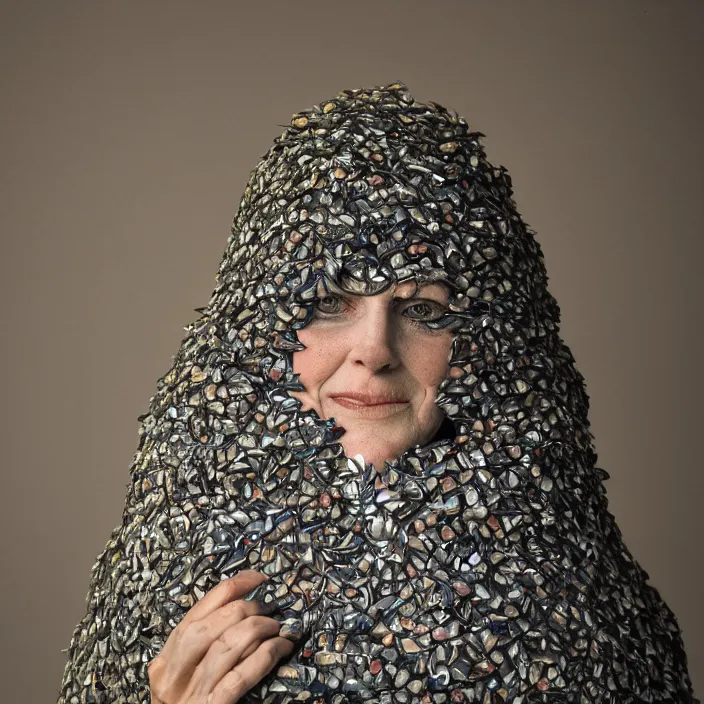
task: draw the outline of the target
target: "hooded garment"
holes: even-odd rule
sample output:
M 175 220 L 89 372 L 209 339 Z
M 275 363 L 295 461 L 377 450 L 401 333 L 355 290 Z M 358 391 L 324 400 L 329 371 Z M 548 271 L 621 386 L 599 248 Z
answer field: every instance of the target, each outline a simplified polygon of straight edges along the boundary
M 678 621 L 629 552 L 609 510 L 588 421 L 588 396 L 571 352 L 558 335 L 559 306 L 549 292 L 541 248 L 517 212 L 508 172 L 487 162 L 480 138 L 457 113 L 433 102 L 416 102 L 402 82 L 348 91 L 296 115 L 253 170 L 240 203 L 210 301 L 198 313 L 141 421 L 123 518 L 92 569 L 86 613 L 72 635 L 59 703 L 150 701 L 147 666 L 191 606 L 220 581 L 246 569 L 260 570 L 270 579 L 254 591 L 261 601 L 281 600 L 278 615 L 288 633 L 301 632 L 296 652 L 247 694 L 246 702 L 552 702 L 613 703 L 694 701 Z M 336 285 L 353 294 L 372 295 L 408 278 L 445 282 L 451 289 L 448 313 L 430 326 L 453 326 L 454 341 L 447 372 L 435 399 L 447 417 L 441 433 L 379 468 L 345 456 L 339 440 L 344 431 L 288 394 L 303 387 L 292 370 L 292 351 L 303 349 L 295 333 L 310 321 L 315 303 Z

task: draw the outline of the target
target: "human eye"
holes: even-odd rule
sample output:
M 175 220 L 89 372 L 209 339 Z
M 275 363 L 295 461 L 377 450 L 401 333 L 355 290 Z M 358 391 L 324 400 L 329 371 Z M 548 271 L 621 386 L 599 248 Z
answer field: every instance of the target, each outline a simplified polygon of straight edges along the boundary
M 341 313 L 344 307 L 344 299 L 339 295 L 328 293 L 327 295 L 319 299 L 315 305 L 316 312 L 322 317 L 329 317 Z
M 421 322 L 427 322 L 439 319 L 446 310 L 445 306 L 438 302 L 427 299 L 417 300 L 403 307 L 403 313 L 413 320 Z

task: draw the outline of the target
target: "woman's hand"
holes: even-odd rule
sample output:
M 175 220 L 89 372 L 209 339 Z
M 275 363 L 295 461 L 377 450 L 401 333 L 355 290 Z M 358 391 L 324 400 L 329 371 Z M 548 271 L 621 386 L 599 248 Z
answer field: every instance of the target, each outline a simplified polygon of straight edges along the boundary
M 283 656 L 290 655 L 294 648 L 293 642 L 279 636 L 280 622 L 261 614 L 261 605 L 255 601 L 243 601 L 243 597 L 268 578 L 256 571 L 245 571 L 220 583 L 193 606 L 169 636 L 161 652 L 149 663 L 148 672 L 152 704 L 230 704 L 237 701 L 269 672 Z

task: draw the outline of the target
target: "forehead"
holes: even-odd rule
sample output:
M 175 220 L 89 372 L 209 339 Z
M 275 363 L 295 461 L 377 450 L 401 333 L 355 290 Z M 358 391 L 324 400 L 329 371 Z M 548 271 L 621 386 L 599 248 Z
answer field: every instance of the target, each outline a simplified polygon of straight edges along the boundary
M 442 298 L 447 299 L 449 292 L 447 286 L 440 282 L 418 282 L 414 280 L 408 280 L 391 287 L 394 295 L 403 297 L 422 296 L 427 296 L 435 298 Z
M 399 281 L 388 281 L 386 285 L 382 285 L 377 292 L 364 292 L 358 288 L 358 282 L 348 279 L 344 281 L 332 281 L 326 278 L 326 284 L 324 290 L 343 295 L 363 298 L 373 296 L 400 297 L 404 298 L 417 297 L 426 297 L 448 302 L 451 290 L 450 284 L 440 280 L 431 281 L 409 278 Z

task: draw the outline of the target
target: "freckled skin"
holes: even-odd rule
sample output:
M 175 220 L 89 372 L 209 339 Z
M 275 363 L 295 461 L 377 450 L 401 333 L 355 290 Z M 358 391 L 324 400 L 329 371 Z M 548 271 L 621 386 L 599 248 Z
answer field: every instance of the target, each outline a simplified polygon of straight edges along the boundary
M 412 446 L 425 443 L 432 438 L 442 422 L 443 414 L 435 402 L 438 386 L 446 376 L 453 335 L 447 330 L 431 330 L 408 315 L 421 309 L 408 307 L 418 305 L 445 308 L 448 300 L 447 288 L 439 284 L 425 285 L 416 290 L 414 283 L 409 281 L 374 296 L 346 296 L 347 302 L 335 316 L 327 317 L 320 314 L 306 327 L 298 331 L 298 338 L 308 349 L 293 353 L 293 367 L 307 391 L 291 393 L 302 401 L 304 410 L 314 409 L 321 418 L 333 418 L 346 430 L 340 440 L 348 458 L 361 452 L 366 462 L 381 466 L 385 460 L 392 460 Z M 342 392 L 379 393 L 401 393 L 409 402 L 385 418 L 364 418 L 354 410 L 340 406 L 331 396 Z

